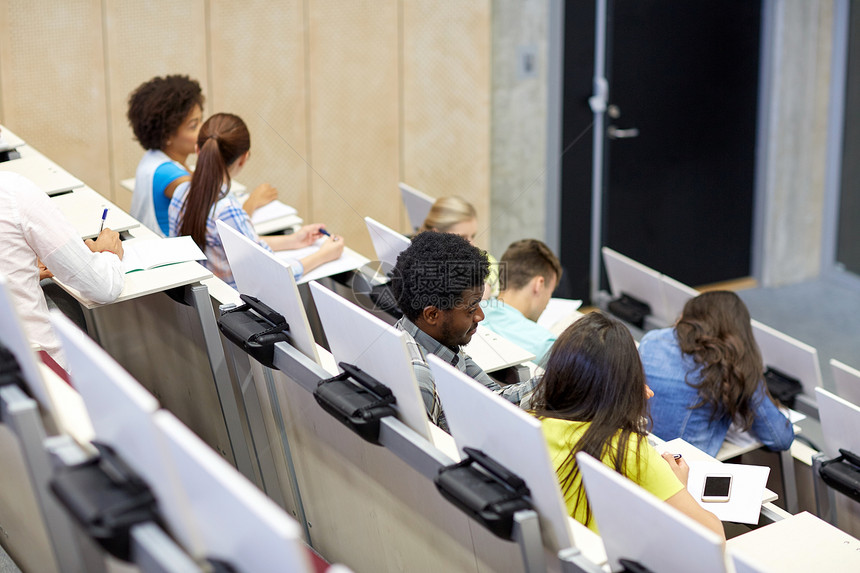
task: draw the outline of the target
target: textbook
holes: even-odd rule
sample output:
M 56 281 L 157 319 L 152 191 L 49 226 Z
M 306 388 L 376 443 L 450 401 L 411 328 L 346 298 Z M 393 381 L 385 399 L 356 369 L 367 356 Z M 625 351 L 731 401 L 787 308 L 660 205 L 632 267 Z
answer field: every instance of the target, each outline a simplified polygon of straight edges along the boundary
M 122 261 L 124 274 L 185 262 L 203 260 L 207 258 L 190 236 L 144 240 L 123 241 L 124 255 Z

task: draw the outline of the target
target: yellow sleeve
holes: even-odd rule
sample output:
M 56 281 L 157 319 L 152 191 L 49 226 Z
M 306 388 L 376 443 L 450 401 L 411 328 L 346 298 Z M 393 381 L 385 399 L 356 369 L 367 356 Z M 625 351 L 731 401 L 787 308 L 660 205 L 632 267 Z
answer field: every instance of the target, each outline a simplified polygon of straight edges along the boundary
M 627 472 L 631 476 L 638 475 L 639 479 L 635 480 L 642 487 L 663 501 L 683 490 L 684 486 L 676 476 L 668 464 L 651 445 L 643 441 L 641 453 L 641 472 Z M 628 465 L 635 464 L 636 455 L 628 456 Z

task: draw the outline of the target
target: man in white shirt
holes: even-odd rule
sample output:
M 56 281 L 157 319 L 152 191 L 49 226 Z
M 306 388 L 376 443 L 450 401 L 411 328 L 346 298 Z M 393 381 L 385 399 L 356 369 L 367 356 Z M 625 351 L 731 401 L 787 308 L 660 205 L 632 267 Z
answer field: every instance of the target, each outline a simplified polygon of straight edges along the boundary
M 98 303 L 107 303 L 117 299 L 124 285 L 124 275 L 121 263 L 122 245 L 117 232 L 105 228 L 96 240 L 83 241 L 70 223 L 53 204 L 50 198 L 28 179 L 16 173 L 0 172 L 0 266 L 0 273 L 6 278 L 8 287 L 29 340 L 40 347 L 65 368 L 65 362 L 58 340 L 51 329 L 46 301 L 39 284 L 40 278 L 39 261 L 47 268 L 40 269 L 42 278 L 53 275 L 88 298 Z

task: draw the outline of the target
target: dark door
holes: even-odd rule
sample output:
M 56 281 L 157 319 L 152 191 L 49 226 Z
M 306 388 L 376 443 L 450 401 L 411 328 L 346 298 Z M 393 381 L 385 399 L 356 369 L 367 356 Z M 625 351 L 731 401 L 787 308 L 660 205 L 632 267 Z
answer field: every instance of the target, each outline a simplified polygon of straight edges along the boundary
M 838 226 L 836 256 L 836 264 L 838 269 L 860 275 L 860 226 L 857 221 L 860 210 L 860 163 L 854 163 L 860 155 L 860 120 L 854 110 L 860 109 L 860 2 L 855 0 L 850 3 L 849 14 L 848 55 L 845 93 L 840 197 L 838 215 Z
M 606 147 L 603 244 L 689 285 L 695 286 L 749 275 L 752 233 L 761 3 L 747 0 L 610 0 L 606 65 L 609 88 Z M 590 219 L 591 148 L 589 135 L 567 151 L 562 162 L 562 260 L 570 276 L 573 296 L 587 298 Z M 592 92 L 594 29 L 593 2 L 567 2 L 566 6 L 565 53 L 564 142 L 569 145 L 593 119 L 586 101 Z

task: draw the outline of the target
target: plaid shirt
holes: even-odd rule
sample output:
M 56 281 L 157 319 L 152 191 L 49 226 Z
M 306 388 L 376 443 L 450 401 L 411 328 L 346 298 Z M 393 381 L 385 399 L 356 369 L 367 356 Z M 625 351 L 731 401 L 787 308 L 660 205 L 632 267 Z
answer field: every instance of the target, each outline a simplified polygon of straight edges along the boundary
M 250 217 L 232 193 L 227 193 L 213 205 L 206 223 L 206 243 L 203 250 L 208 259 L 201 263 L 215 275 L 235 289 L 236 285 L 216 224 L 220 220 L 248 238 L 256 242 L 263 248 L 271 252 L 269 245 L 260 239 L 253 226 Z M 178 185 L 168 208 L 169 224 L 169 236 L 177 236 L 181 212 L 189 186 L 188 182 Z M 287 261 L 297 279 L 303 274 L 303 267 L 299 261 Z
M 466 354 L 459 348 L 455 350 L 440 343 L 422 330 L 404 316 L 394 326 L 400 330 L 408 334 L 407 341 L 413 368 L 428 415 L 431 421 L 445 431 L 449 431 L 446 418 L 437 394 L 433 375 L 426 358 L 426 354 L 434 354 L 485 386 L 513 403 L 518 404 L 533 391 L 538 381 L 537 377 L 527 381 L 502 387 L 490 377 Z

